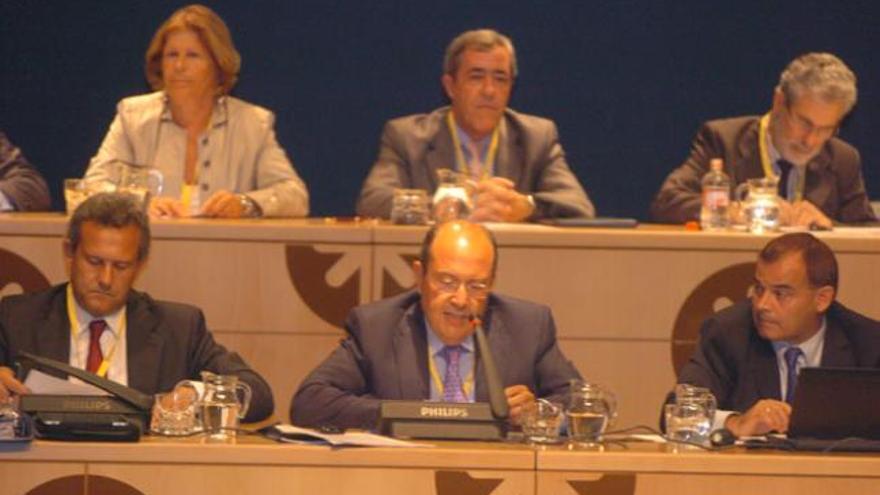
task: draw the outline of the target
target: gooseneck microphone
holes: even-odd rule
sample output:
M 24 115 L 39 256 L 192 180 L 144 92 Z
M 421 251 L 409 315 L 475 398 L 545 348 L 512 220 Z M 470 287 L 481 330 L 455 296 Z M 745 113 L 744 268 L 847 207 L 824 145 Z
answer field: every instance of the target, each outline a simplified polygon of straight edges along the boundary
M 482 365 L 489 395 L 489 401 L 491 410 L 494 417 L 499 420 L 506 420 L 509 416 L 509 409 L 503 386 L 500 379 L 487 338 L 480 319 L 473 315 L 471 315 L 471 322 L 475 329 L 474 333 L 478 350 Z

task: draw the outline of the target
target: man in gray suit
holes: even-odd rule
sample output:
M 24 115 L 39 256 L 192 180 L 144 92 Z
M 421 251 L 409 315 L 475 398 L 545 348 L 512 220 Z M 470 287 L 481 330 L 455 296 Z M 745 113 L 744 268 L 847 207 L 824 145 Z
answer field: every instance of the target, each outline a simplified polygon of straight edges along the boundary
M 131 289 L 147 261 L 150 242 L 149 221 L 143 209 L 128 194 L 98 194 L 83 202 L 72 215 L 63 251 L 70 282 L 36 293 L 4 297 L 0 303 L 0 401 L 11 392 L 19 394 L 30 392 L 14 375 L 10 367 L 21 350 L 65 362 L 149 394 L 170 391 L 182 379 L 200 380 L 200 371 L 234 375 L 250 385 L 254 394 L 246 421 L 258 421 L 270 416 L 274 407 L 271 391 L 267 383 L 236 354 L 216 343 L 206 327 L 203 312 L 191 306 L 154 300 L 148 295 Z
M 677 223 L 698 219 L 701 206 L 701 181 L 714 157 L 723 159 L 724 170 L 735 186 L 751 178 L 774 176 L 779 177 L 779 194 L 783 200 L 783 222 L 791 225 L 829 227 L 833 222 L 854 223 L 876 221 L 865 188 L 858 150 L 835 136 L 843 119 L 857 102 L 856 76 L 838 57 L 825 53 L 810 53 L 793 60 L 784 71 L 774 92 L 772 109 L 763 116 L 749 116 L 710 121 L 701 127 L 691 147 L 691 154 L 682 165 L 670 173 L 651 205 L 652 218 L 658 222 Z
M 677 381 L 709 388 L 719 401 L 714 428 L 726 427 L 736 436 L 764 434 L 771 431 L 787 431 L 798 371 L 805 366 L 880 368 L 880 323 L 852 311 L 835 301 L 838 283 L 838 267 L 833 252 L 825 243 L 807 233 L 794 233 L 779 237 L 769 242 L 759 254 L 751 300 L 741 302 L 710 317 L 702 326 L 698 349 L 681 371 Z
M 43 178 L 24 156 L 20 149 L 11 143 L 4 133 L 0 130 L 0 212 L 7 211 L 37 211 L 49 209 L 50 205 L 49 191 Z
M 418 188 L 433 193 L 437 186 L 437 170 L 441 168 L 454 169 L 471 177 L 475 183 L 476 200 L 470 219 L 474 221 L 498 221 L 515 222 L 560 217 L 594 217 L 594 207 L 566 162 L 555 124 L 549 120 L 513 111 L 507 107 L 517 70 L 515 51 L 510 39 L 492 30 L 484 29 L 465 32 L 453 40 L 446 50 L 442 85 L 452 104 L 427 114 L 420 114 L 394 119 L 387 123 L 381 138 L 379 155 L 363 185 L 357 205 L 358 215 L 389 218 L 394 188 Z
M 492 235 L 482 226 L 466 222 L 447 222 L 433 228 L 423 242 L 420 260 L 413 263 L 417 286 L 415 291 L 355 308 L 344 325 L 349 336 L 301 384 L 291 404 L 291 422 L 305 426 L 329 425 L 370 429 L 376 427 L 381 399 L 429 400 L 452 402 L 488 402 L 488 392 L 474 342 L 474 319 L 482 320 L 511 412 L 511 421 L 518 421 L 524 406 L 534 401 L 535 396 L 561 401 L 571 379 L 579 378 L 579 373 L 558 347 L 554 322 L 550 310 L 545 306 L 491 293 L 497 262 L 497 250 Z

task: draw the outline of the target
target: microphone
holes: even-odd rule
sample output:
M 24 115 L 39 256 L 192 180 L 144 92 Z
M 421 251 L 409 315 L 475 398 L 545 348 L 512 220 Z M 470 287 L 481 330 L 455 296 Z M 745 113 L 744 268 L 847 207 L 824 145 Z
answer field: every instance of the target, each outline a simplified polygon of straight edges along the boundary
M 710 440 L 711 444 L 715 447 L 724 447 L 729 446 L 734 444 L 736 439 L 730 430 L 726 428 L 722 428 L 713 431 L 710 435 Z
M 474 326 L 474 333 L 478 351 L 483 365 L 483 370 L 487 385 L 489 396 L 489 401 L 491 410 L 494 417 L 499 420 L 506 420 L 509 416 L 509 409 L 503 386 L 500 380 L 488 342 L 480 319 L 472 314 L 471 321 Z

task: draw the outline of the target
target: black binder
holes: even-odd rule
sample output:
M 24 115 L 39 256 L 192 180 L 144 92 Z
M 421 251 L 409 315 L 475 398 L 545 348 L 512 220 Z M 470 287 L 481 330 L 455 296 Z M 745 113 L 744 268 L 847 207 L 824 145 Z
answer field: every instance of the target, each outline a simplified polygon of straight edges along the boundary
M 148 427 L 154 399 L 150 396 L 89 372 L 72 367 L 65 363 L 20 351 L 18 360 L 23 363 L 32 363 L 34 367 L 63 372 L 112 394 L 108 396 L 90 396 L 27 394 L 20 397 L 20 409 L 32 417 L 36 436 L 43 439 L 91 441 L 137 441 Z

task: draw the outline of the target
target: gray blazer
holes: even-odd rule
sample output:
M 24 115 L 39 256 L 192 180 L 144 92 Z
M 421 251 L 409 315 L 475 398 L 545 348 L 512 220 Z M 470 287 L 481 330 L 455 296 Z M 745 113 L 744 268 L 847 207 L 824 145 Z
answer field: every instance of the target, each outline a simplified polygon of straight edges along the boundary
M 550 120 L 520 113 L 507 108 L 502 122 L 498 152 L 495 162 L 495 175 L 507 178 L 514 182 L 517 191 L 524 194 L 532 194 L 537 208 L 531 219 L 566 217 L 594 217 L 595 210 L 585 191 L 567 164 L 555 124 Z M 452 138 L 446 123 L 449 107 L 444 107 L 427 114 L 420 114 L 394 119 L 386 124 L 381 137 L 379 155 L 362 187 L 357 204 L 357 215 L 388 218 L 390 213 L 394 188 L 411 188 L 426 189 L 431 195 L 437 186 L 436 170 L 440 168 L 455 168 L 455 155 Z
M 704 322 L 701 332 L 699 346 L 690 360 L 682 369 L 678 378 L 678 383 L 688 383 L 709 388 L 718 399 L 718 409 L 744 412 L 760 399 L 767 398 L 781 400 L 780 379 L 776 355 L 770 342 L 762 338 L 755 328 L 751 313 L 751 303 L 743 301 L 712 316 Z M 821 365 L 825 367 L 845 367 L 880 368 L 880 323 L 858 314 L 835 302 L 826 313 L 827 325 Z
M 236 193 L 247 193 L 260 207 L 264 216 L 299 217 L 308 215 L 308 192 L 284 151 L 277 142 L 274 130 L 274 115 L 268 110 L 227 95 L 218 99 L 210 122 L 199 144 L 197 170 L 200 201 L 204 202 L 216 191 L 223 189 Z M 161 171 L 164 177 L 163 196 L 179 197 L 183 181 L 186 145 L 186 131 L 173 122 L 162 91 L 123 99 L 118 104 L 117 113 L 96 155 L 91 160 L 85 178 L 103 178 L 109 175 L 109 165 L 115 160 L 152 167 Z
M 734 187 L 750 178 L 763 177 L 758 140 L 760 116 L 747 116 L 706 122 L 700 129 L 691 147 L 691 154 L 683 164 L 669 174 L 651 205 L 651 215 L 655 221 L 669 223 L 682 223 L 699 218 L 701 203 L 701 180 L 709 169 L 709 163 L 712 158 L 722 158 L 724 162 L 724 171 L 732 180 Z M 819 208 L 827 216 L 836 222 L 851 223 L 876 221 L 867 196 L 862 175 L 860 158 L 856 149 L 838 138 L 831 138 L 817 155 L 807 164 L 804 188 L 804 198 Z
M 251 369 L 237 353 L 227 351 L 222 345 L 216 343 L 206 327 L 203 312 L 191 306 L 175 303 L 154 301 L 148 294 L 132 291 L 127 301 L 127 359 L 129 386 L 147 394 L 170 391 L 179 380 L 190 379 L 200 380 L 200 372 L 205 370 L 220 374 L 234 374 L 251 386 L 253 393 L 251 407 L 245 419 L 249 421 L 259 421 L 273 414 L 274 404 L 270 387 L 261 376 Z M 0 366 L 10 367 L 19 350 L 69 363 L 71 333 L 66 304 L 66 283 L 41 292 L 7 297 L 0 300 Z
M 388 399 L 427 400 L 430 396 L 427 336 L 418 292 L 411 291 L 394 297 L 355 308 L 344 323 L 348 336 L 331 355 L 306 377 L 295 394 L 291 406 L 291 422 L 305 426 L 334 425 L 342 427 L 374 428 L 378 419 L 380 400 Z M 555 326 L 549 307 L 494 294 L 488 300 L 485 328 L 503 387 L 524 384 L 538 396 L 561 401 L 568 388 L 569 379 L 581 378 L 575 367 L 562 353 L 557 344 Z M 488 402 L 488 392 L 479 358 L 475 372 L 475 397 L 477 401 Z

